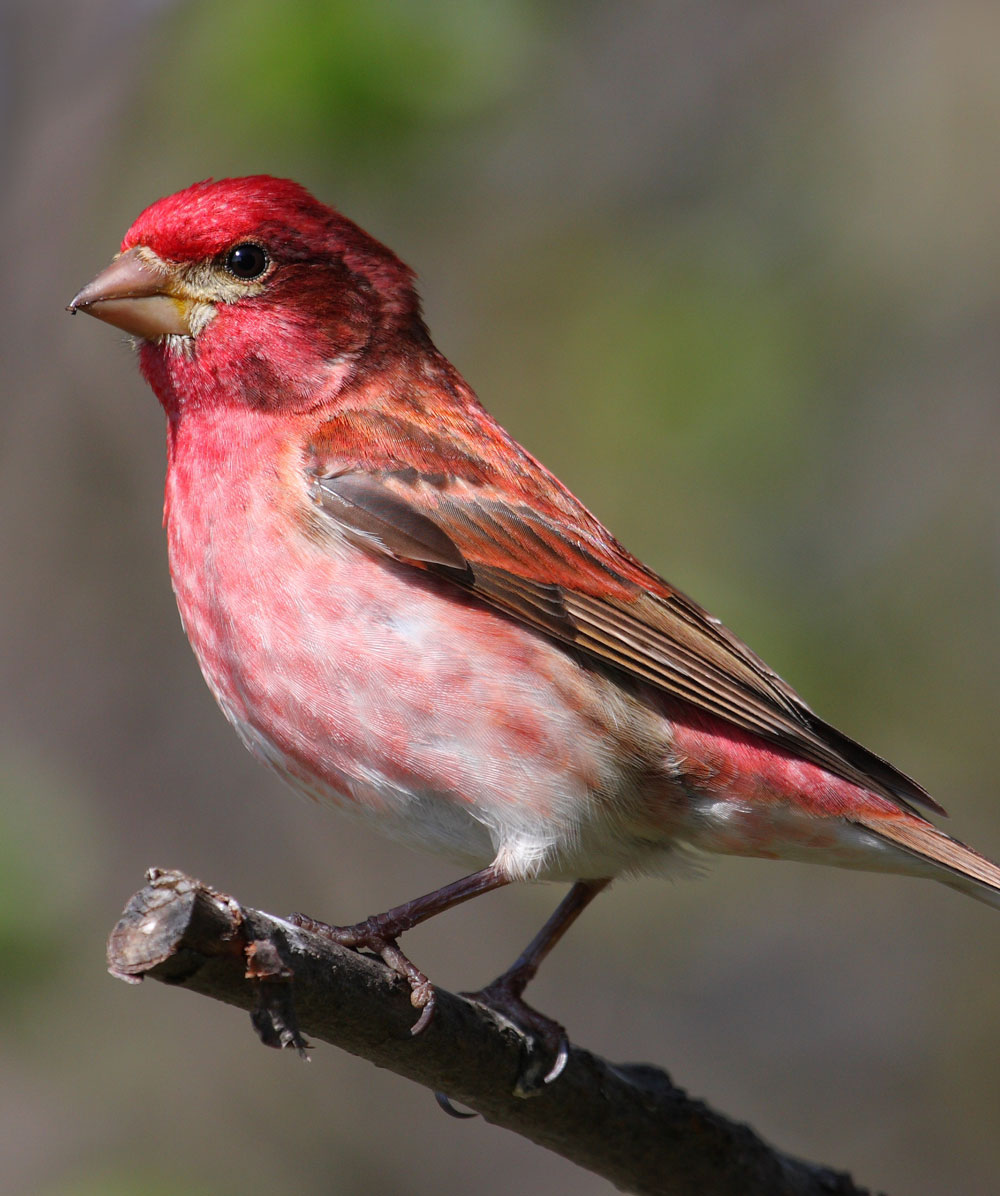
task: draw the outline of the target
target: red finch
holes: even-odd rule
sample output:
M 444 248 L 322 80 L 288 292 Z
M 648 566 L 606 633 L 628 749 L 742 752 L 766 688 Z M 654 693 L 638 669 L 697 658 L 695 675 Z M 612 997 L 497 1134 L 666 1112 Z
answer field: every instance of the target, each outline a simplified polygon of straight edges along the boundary
M 428 337 L 410 271 L 391 251 L 292 182 L 260 176 L 199 183 L 148 207 L 127 232 L 119 255 L 70 304 L 138 337 L 141 369 L 165 409 L 169 431 L 165 513 L 171 573 L 181 617 L 210 689 L 247 746 L 297 789 L 346 811 L 403 841 L 447 854 L 478 870 L 436 892 L 351 927 L 325 928 L 340 942 L 373 949 L 410 982 L 423 1026 L 433 1005 L 433 988 L 395 943 L 402 931 L 473 896 L 517 880 L 574 881 L 569 895 L 516 964 L 484 993 L 531 1027 L 551 1026 L 520 999 L 539 962 L 584 906 L 616 875 L 667 872 L 686 849 L 821 863 L 929 877 L 1000 906 L 1000 868 L 934 827 L 916 809 L 942 810 L 917 783 L 828 724 L 721 623 L 630 555 L 563 485 L 499 426 Z

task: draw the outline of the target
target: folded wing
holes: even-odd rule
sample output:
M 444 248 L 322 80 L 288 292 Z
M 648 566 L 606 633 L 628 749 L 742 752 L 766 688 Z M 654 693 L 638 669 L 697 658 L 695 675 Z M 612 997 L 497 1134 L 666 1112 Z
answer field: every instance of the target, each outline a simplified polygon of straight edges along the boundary
M 315 502 L 344 532 L 369 549 L 445 578 L 469 593 L 554 638 L 849 781 L 887 797 L 908 810 L 916 804 L 944 813 L 922 788 L 890 764 L 818 718 L 799 696 L 742 642 L 693 601 L 641 565 L 582 507 L 566 510 L 568 493 L 560 488 L 558 517 L 547 517 L 542 503 L 510 504 L 495 487 L 446 476 L 425 477 L 411 468 L 375 472 L 343 470 L 315 474 L 311 485 Z

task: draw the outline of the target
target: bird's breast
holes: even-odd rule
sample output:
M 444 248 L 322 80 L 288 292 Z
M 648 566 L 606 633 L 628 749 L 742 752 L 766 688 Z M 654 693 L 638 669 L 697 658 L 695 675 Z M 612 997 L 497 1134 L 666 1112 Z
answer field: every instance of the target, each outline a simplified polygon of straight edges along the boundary
M 312 506 L 299 454 L 276 428 L 258 420 L 241 427 L 208 418 L 175 440 L 167 481 L 167 526 L 172 578 L 183 623 L 212 692 L 249 747 L 305 793 L 328 799 L 399 837 L 479 863 L 500 856 L 518 874 L 602 875 L 620 870 L 636 849 L 653 850 L 647 814 L 652 789 L 669 785 L 664 720 L 602 673 L 553 642 L 437 578 L 350 543 Z M 662 801 L 656 818 L 669 824 Z

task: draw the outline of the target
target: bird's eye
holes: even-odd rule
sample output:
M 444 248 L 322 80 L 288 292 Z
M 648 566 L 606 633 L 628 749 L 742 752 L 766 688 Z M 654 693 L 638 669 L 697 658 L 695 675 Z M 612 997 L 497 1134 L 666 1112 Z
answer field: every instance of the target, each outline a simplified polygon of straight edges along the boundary
M 239 279 L 247 281 L 260 277 L 268 267 L 269 261 L 268 254 L 259 244 L 248 242 L 239 244 L 229 250 L 224 263 L 226 270 Z

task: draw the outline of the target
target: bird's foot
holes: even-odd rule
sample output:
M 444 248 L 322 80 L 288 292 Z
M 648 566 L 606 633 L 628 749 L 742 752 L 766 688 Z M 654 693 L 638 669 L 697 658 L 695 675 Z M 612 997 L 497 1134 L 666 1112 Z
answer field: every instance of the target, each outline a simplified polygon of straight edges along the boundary
M 331 926 L 303 915 L 292 915 L 291 920 L 295 925 L 318 934 L 339 945 L 358 950 L 367 950 L 381 958 L 389 968 L 408 983 L 411 991 L 411 1004 L 422 1012 L 411 1029 L 413 1035 L 421 1033 L 431 1021 L 435 1006 L 435 995 L 432 983 L 406 956 L 398 947 L 398 937 L 432 917 L 476 896 L 507 884 L 509 879 L 495 863 L 423 896 L 409 901 L 351 926 Z
M 527 1058 L 515 1085 L 514 1094 L 524 1098 L 537 1095 L 561 1075 L 568 1061 L 570 1046 L 567 1034 L 562 1025 L 533 1008 L 524 1001 L 521 995 L 528 980 L 512 970 L 477 992 L 466 992 L 461 995 L 492 1010 L 508 1021 L 525 1036 Z
M 413 1035 L 420 1034 L 430 1022 L 435 1009 L 435 995 L 433 986 L 427 976 L 417 968 L 399 948 L 392 928 L 378 915 L 351 926 L 333 926 L 301 914 L 291 914 L 289 920 L 295 925 L 341 946 L 360 951 L 368 951 L 382 959 L 389 969 L 409 984 L 411 1005 L 421 1013 L 409 1032 Z

